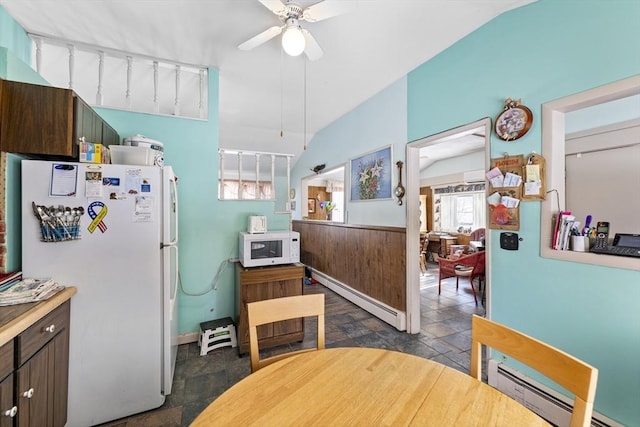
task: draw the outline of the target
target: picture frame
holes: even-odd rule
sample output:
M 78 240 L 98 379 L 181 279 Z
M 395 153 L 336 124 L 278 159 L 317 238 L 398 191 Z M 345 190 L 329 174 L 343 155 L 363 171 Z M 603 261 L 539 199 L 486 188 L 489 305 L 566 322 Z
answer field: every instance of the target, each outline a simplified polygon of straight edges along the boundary
M 311 214 L 316 212 L 316 200 L 313 198 L 308 198 L 308 213 Z
M 350 200 L 354 202 L 375 200 L 392 199 L 392 167 L 393 163 L 392 146 L 391 145 L 366 153 L 350 160 Z
M 494 130 L 497 136 L 507 142 L 514 141 L 525 135 L 529 130 L 533 122 L 533 114 L 529 108 L 521 104 L 519 100 L 515 101 L 510 98 L 506 98 L 504 110 L 496 117 Z

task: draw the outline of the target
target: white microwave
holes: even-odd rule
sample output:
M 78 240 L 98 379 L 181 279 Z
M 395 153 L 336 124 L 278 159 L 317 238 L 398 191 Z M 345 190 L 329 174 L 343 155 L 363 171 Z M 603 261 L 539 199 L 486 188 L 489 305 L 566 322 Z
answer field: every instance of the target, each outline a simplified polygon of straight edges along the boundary
M 239 261 L 245 267 L 252 267 L 296 263 L 300 261 L 300 237 L 298 232 L 290 231 L 274 231 L 260 234 L 253 234 L 246 232 L 240 232 L 239 237 Z

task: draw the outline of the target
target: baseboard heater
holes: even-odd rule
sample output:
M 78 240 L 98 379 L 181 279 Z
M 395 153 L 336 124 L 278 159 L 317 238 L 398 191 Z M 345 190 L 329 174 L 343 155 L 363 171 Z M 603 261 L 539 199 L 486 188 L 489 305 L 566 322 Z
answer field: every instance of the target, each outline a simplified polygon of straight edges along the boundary
M 538 382 L 516 370 L 494 359 L 490 359 L 488 363 L 488 384 L 508 395 L 554 425 L 560 427 L 569 426 L 573 404 L 573 400 Z M 592 418 L 591 427 L 623 427 L 622 425 L 594 411 Z
M 406 330 L 406 313 L 393 308 L 352 288 L 345 284 L 325 274 L 314 269 L 311 269 L 312 273 L 312 277 L 323 285 L 355 304 L 401 331 Z

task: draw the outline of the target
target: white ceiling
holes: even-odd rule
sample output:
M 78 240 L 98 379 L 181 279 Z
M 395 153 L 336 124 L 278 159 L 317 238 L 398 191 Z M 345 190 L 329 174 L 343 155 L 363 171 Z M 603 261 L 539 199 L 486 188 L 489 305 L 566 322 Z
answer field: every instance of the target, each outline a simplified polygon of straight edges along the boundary
M 297 157 L 314 134 L 449 46 L 503 12 L 530 3 L 535 0 L 325 0 L 347 4 L 348 13 L 314 23 L 302 22 L 302 26 L 310 31 L 325 53 L 321 58 L 313 62 L 281 53 L 279 36 L 250 51 L 240 51 L 237 46 L 262 31 L 281 22 L 273 13 L 256 0 L 0 0 L 1 4 L 28 32 L 172 61 L 218 68 L 220 76 L 219 97 L 220 147 L 293 154 Z M 298 0 L 302 8 L 314 4 L 318 0 Z

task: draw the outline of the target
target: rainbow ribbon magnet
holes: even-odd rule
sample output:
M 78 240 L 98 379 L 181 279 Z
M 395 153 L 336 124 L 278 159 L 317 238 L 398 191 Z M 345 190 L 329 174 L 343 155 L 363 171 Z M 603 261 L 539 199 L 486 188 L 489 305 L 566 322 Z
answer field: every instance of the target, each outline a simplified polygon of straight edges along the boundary
M 87 211 L 88 215 L 92 218 L 92 221 L 87 228 L 90 233 L 93 233 L 97 226 L 103 234 L 106 231 L 107 227 L 103 220 L 107 213 L 108 209 L 103 202 L 97 201 L 91 203 L 88 207 Z

